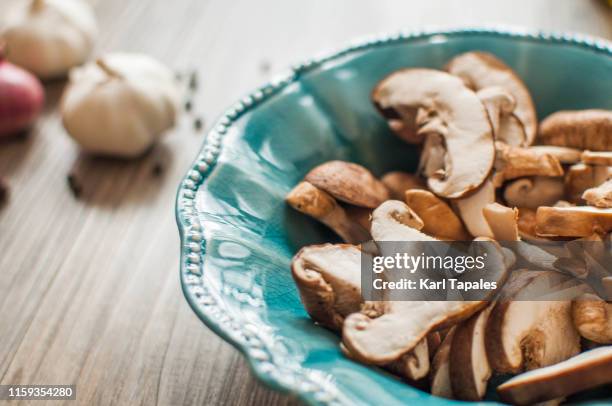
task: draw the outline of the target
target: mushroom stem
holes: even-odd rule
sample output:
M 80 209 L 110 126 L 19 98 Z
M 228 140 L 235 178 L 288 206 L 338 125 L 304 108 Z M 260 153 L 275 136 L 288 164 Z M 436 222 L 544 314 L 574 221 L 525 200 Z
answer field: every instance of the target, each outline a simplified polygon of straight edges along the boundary
M 109 66 L 103 58 L 97 58 L 95 62 L 97 66 L 105 72 L 109 77 L 116 78 L 122 78 L 123 76 L 118 72 L 114 69 Z

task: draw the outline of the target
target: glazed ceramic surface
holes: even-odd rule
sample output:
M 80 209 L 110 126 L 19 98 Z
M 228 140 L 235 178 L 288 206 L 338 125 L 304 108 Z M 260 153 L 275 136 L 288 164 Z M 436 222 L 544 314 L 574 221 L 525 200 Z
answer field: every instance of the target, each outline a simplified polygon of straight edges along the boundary
M 409 386 L 384 371 L 350 361 L 340 353 L 337 336 L 313 323 L 303 308 L 290 274 L 290 259 L 304 245 L 337 240 L 328 230 L 311 219 L 288 208 L 282 199 L 309 169 L 325 161 L 339 159 L 361 163 L 379 175 L 390 169 L 415 170 L 418 157 L 414 148 L 398 140 L 372 106 L 369 95 L 376 82 L 394 70 L 405 67 L 440 68 L 455 55 L 470 50 L 481 50 L 493 53 L 517 71 L 532 92 L 540 118 L 560 109 L 612 108 L 612 47 L 608 42 L 575 36 L 476 29 L 402 34 L 363 42 L 327 56 L 295 67 L 286 76 L 251 93 L 227 111 L 208 134 L 202 150 L 179 188 L 177 200 L 177 219 L 181 235 L 181 279 L 186 299 L 204 323 L 245 355 L 257 377 L 274 389 L 290 392 L 309 404 L 444 404 L 457 402 L 434 397 Z M 496 399 L 493 390 L 489 399 Z

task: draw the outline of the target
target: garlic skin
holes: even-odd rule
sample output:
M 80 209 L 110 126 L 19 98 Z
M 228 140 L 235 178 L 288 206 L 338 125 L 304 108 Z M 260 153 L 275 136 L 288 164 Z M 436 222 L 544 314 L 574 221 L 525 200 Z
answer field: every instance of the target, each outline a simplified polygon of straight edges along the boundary
M 130 158 L 142 155 L 160 138 L 162 134 L 174 125 L 179 109 L 180 91 L 172 71 L 156 60 L 145 55 L 137 54 L 114 53 L 108 54 L 94 62 L 71 70 L 69 83 L 62 97 L 60 108 L 64 126 L 67 131 L 83 150 L 91 154 Z
M 86 61 L 92 50 L 98 30 L 93 9 L 85 0 L 31 0 L 19 4 L 8 12 L 8 17 L 3 22 L 1 36 L 7 44 L 7 60 L 28 70 L 42 79 L 47 79 L 65 76 L 71 68 L 80 65 Z

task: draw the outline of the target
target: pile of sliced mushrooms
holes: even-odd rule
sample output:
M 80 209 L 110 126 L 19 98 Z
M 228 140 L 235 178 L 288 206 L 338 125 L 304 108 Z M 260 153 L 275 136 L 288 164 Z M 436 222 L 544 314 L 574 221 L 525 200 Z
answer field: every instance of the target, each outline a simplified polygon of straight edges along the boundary
M 388 370 L 412 385 L 442 397 L 474 401 L 482 400 L 493 374 L 517 375 L 496 388 L 501 400 L 519 405 L 551 400 L 560 401 L 577 392 L 612 382 L 612 302 L 612 275 L 598 274 L 601 289 L 595 291 L 586 285 L 567 300 L 541 301 L 520 300 L 541 284 L 562 284 L 581 276 L 553 271 L 544 257 L 531 272 L 513 271 L 502 288 L 504 300 L 460 301 L 364 301 L 361 295 L 361 255 L 377 255 L 360 251 L 362 241 L 385 241 L 486 240 L 490 241 L 609 240 L 612 229 L 612 110 L 559 111 L 538 123 L 530 92 L 515 72 L 494 56 L 483 52 L 470 52 L 454 57 L 442 70 L 411 68 L 393 72 L 375 86 L 371 100 L 397 136 L 421 149 L 418 173 L 390 172 L 379 178 L 362 165 L 341 161 L 326 162 L 312 169 L 285 199 L 291 207 L 324 223 L 345 242 L 303 247 L 293 258 L 291 270 L 305 308 L 314 321 L 342 335 L 341 350 L 348 358 Z M 510 270 L 513 261 L 503 262 Z

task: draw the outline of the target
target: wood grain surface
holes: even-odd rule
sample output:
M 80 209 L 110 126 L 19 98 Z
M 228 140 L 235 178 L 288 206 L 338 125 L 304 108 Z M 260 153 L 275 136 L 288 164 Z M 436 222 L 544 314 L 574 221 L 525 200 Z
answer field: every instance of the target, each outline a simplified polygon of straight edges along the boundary
M 56 107 L 63 88 L 62 81 L 46 84 L 48 99 L 44 115 L 29 136 L 0 143 L 0 175 L 10 183 L 11 199 L 0 211 L 0 384 L 77 384 L 77 405 L 275 405 L 296 403 L 291 398 L 267 390 L 252 378 L 247 365 L 238 353 L 202 325 L 183 299 L 178 276 L 179 240 L 174 218 L 175 190 L 203 140 L 204 132 L 194 130 L 194 117 L 201 116 L 209 124 L 230 103 L 286 67 L 319 51 L 344 45 L 357 36 L 428 26 L 461 26 L 479 24 L 511 24 L 543 29 L 577 31 L 612 39 L 612 12 L 599 0 L 420 1 L 290 0 L 266 1 L 238 0 L 93 0 L 101 30 L 96 51 L 136 51 L 151 54 L 179 71 L 198 70 L 200 86 L 193 100 L 194 112 L 183 116 L 178 126 L 146 158 L 133 162 L 84 158 L 63 131 Z M 72 172 L 84 190 L 77 200 L 67 186 L 67 175 Z M 10 5 L 10 0 L 1 0 L 0 17 Z

